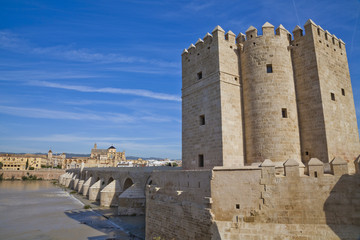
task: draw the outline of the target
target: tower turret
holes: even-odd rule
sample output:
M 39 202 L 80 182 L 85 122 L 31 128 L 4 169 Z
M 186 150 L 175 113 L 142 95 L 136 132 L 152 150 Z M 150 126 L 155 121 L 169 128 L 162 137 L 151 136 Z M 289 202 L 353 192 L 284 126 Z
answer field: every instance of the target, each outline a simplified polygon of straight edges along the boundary
M 360 152 L 360 147 L 358 130 L 353 96 L 346 52 L 344 43 L 334 35 L 329 32 L 324 30 L 310 19 L 304 25 L 305 31 L 305 35 L 294 34 L 292 53 L 299 117 L 299 124 L 301 131 L 301 136 L 302 156 L 305 163 L 315 156 L 323 162 L 328 163 L 336 157 L 340 157 L 350 163 L 349 168 L 349 172 L 354 172 L 354 161 L 358 156 Z
M 239 62 L 238 59 L 238 47 L 235 42 L 235 34 L 230 31 L 226 33 L 219 25 L 212 32 L 212 34 L 207 33 L 202 41 L 200 38 L 195 45 L 191 45 L 188 49 L 183 51 L 182 58 L 182 67 L 183 71 L 182 78 L 183 85 L 182 92 L 182 109 L 183 113 L 182 124 L 182 148 L 183 168 L 187 169 L 206 168 L 211 168 L 215 166 L 239 166 L 243 165 L 243 148 L 241 110 Z
M 246 163 L 260 162 L 268 158 L 275 162 L 283 162 L 290 158 L 295 159 L 299 162 L 301 161 L 298 123 L 294 81 L 290 50 L 289 49 L 289 35 L 286 30 L 282 26 L 277 29 L 277 35 L 274 34 L 274 26 L 267 22 L 263 26 L 263 35 L 255 38 L 257 31 L 254 27 L 250 27 L 246 32 L 247 39 L 242 43 L 243 47 L 241 54 L 241 66 L 244 102 L 244 119 L 246 159 Z

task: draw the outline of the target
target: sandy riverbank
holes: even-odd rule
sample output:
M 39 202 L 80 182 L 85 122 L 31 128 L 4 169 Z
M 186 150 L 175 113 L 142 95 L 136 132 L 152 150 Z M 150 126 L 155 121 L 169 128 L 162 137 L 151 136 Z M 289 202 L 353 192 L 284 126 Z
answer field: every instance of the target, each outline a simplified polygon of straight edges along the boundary
M 0 239 L 12 239 L 19 240 L 38 239 L 42 240 L 53 239 L 65 240 L 66 239 L 86 239 L 90 240 L 121 239 L 142 239 L 141 234 L 139 220 L 129 218 L 129 219 L 113 216 L 114 209 L 104 209 L 96 207 L 93 203 L 93 209 L 84 209 L 84 204 L 86 199 L 81 201 L 80 196 L 73 195 L 48 181 L 1 181 L 0 186 Z M 130 230 L 131 230 L 140 237 L 131 237 Z

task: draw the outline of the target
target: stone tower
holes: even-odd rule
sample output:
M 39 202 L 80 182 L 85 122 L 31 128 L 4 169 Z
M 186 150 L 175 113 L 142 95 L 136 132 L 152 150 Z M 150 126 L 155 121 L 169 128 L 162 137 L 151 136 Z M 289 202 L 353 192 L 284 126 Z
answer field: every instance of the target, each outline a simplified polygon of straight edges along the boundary
M 296 88 L 301 142 L 301 152 L 303 161 L 306 163 L 310 158 L 315 157 L 326 163 L 337 157 L 341 157 L 345 160 L 352 163 L 360 153 L 360 149 L 359 136 L 352 90 L 345 45 L 344 42 L 315 24 L 312 20 L 308 20 L 305 25 L 305 35 L 302 29 L 298 26 L 293 30 L 294 39 L 292 43 L 292 55 Z M 352 168 L 354 165 L 350 163 L 349 167 Z
M 360 144 L 350 78 L 344 43 L 309 20 L 305 25 L 305 36 L 299 25 L 294 29 L 293 36 L 281 25 L 274 31 L 274 26 L 266 22 L 262 28 L 262 35 L 258 36 L 256 28 L 250 26 L 245 35 L 240 33 L 237 37 L 230 31 L 226 33 L 220 26 L 216 27 L 212 33 L 197 41 L 195 45 L 191 44 L 182 54 L 182 99 L 182 145 L 183 169 L 211 168 L 215 166 L 234 167 L 264 161 L 267 157 L 279 165 L 290 159 L 306 163 L 311 158 L 315 157 L 326 163 L 336 157 L 340 157 L 351 163 L 360 155 Z
M 285 28 L 281 25 L 276 29 L 276 36 L 274 32 L 274 26 L 267 22 L 262 27 L 263 36 L 257 36 L 257 29 L 251 26 L 246 32 L 246 41 L 244 35 L 240 35 L 239 41 L 241 48 L 241 65 L 244 106 L 244 117 L 246 156 L 246 162 L 249 164 L 255 162 L 261 162 L 265 159 L 271 159 L 277 162 L 283 162 L 290 158 L 299 162 L 301 161 L 300 150 L 300 144 L 295 90 L 291 57 L 291 53 L 289 48 L 291 36 Z
M 199 39 L 194 46 L 192 43 L 189 48 L 183 52 L 182 57 L 182 130 L 182 145 L 183 169 L 210 168 L 216 166 L 240 166 L 244 164 L 241 103 L 240 86 L 239 61 L 239 52 L 235 40 L 235 34 L 230 31 L 226 34 L 222 28 L 218 26 L 213 30 L 212 35 L 208 33 L 203 40 Z
M 49 150 L 48 153 L 48 159 L 51 160 L 52 158 L 52 154 L 53 156 L 52 150 Z

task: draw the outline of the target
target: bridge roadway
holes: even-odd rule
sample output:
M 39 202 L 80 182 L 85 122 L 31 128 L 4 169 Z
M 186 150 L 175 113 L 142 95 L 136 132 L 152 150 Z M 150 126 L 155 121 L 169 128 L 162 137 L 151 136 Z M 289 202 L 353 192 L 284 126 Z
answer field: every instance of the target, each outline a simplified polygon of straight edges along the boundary
M 146 198 L 145 193 L 146 186 L 152 184 L 151 175 L 152 172 L 158 170 L 179 170 L 182 168 L 166 167 L 110 167 L 108 168 L 79 168 L 66 170 L 66 173 L 59 177 L 59 183 L 64 186 L 70 188 L 87 197 L 91 201 L 100 201 L 100 206 L 113 207 L 118 207 L 118 215 L 144 215 Z

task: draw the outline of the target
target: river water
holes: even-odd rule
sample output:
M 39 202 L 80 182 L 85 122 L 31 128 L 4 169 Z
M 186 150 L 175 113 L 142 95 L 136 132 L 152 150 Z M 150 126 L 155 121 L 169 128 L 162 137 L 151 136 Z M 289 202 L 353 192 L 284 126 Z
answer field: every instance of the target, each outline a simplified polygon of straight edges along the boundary
M 126 231 L 119 224 L 119 222 L 109 220 L 95 211 L 89 210 L 85 210 L 82 203 L 67 192 L 47 181 L 0 181 L 0 239 L 25 240 L 34 239 L 39 240 L 86 239 L 91 240 L 114 239 L 131 239 Z

